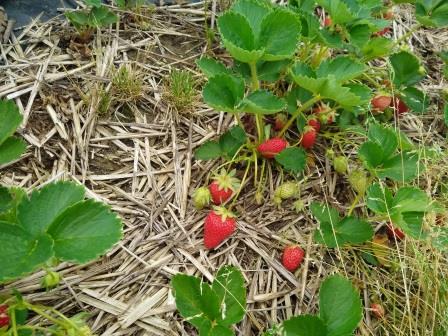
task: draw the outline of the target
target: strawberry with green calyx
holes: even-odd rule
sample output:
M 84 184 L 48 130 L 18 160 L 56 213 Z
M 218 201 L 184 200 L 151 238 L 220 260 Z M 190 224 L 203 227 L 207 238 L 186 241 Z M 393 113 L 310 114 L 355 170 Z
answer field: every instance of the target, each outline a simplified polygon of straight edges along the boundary
M 342 156 L 335 156 L 333 160 L 333 165 L 336 172 L 340 174 L 344 174 L 347 172 L 348 168 L 348 161 L 346 157 Z
M 316 129 L 314 127 L 310 126 L 305 126 L 300 143 L 302 147 L 306 149 L 310 149 L 315 143 L 317 135 Z
M 390 240 L 395 241 L 395 240 L 400 241 L 403 239 L 404 239 L 405 235 L 403 231 L 399 228 L 398 227 L 394 227 L 390 222 L 386 227 L 386 232 Z
M 212 182 L 209 186 L 209 190 L 212 200 L 215 205 L 219 205 L 224 203 L 230 199 L 236 190 L 240 187 L 240 183 L 239 179 L 235 177 L 236 171 L 237 170 L 233 170 L 228 173 L 223 169 L 220 174 L 215 175 Z
M 392 96 L 382 95 L 381 94 L 376 96 L 371 100 L 371 105 L 373 110 L 378 111 L 383 111 L 388 107 L 389 107 L 392 102 Z
M 283 200 L 298 196 L 299 192 L 299 188 L 296 182 L 284 182 L 284 183 L 277 187 L 277 188 L 274 193 L 274 202 L 276 205 L 280 205 L 282 201 Z
M 368 185 L 368 179 L 366 174 L 365 171 L 361 170 L 354 170 L 354 171 L 350 173 L 348 179 L 350 184 L 355 191 L 360 195 L 364 195 L 367 189 Z
M 282 263 L 283 265 L 288 271 L 293 272 L 298 269 L 304 258 L 305 254 L 304 250 L 302 249 L 297 245 L 286 246 L 283 252 L 282 259 Z
M 320 123 L 315 116 L 308 118 L 308 126 L 310 126 L 314 128 L 316 132 L 319 132 L 321 127 Z
M 274 130 L 276 131 L 278 131 L 282 130 L 285 125 L 287 121 L 287 116 L 285 115 L 286 114 L 280 113 L 276 115 L 274 122 Z
M 209 213 L 205 219 L 204 232 L 204 244 L 207 249 L 213 249 L 219 245 L 232 234 L 235 230 L 236 226 L 236 222 L 234 214 L 228 210 L 223 207 L 214 207 Z
M 378 303 L 372 303 L 370 306 L 370 308 L 373 314 L 377 319 L 381 319 L 384 318 L 385 314 L 385 311 L 382 305 Z
M 271 159 L 281 152 L 288 146 L 288 142 L 287 141 L 283 139 L 278 137 L 274 137 L 265 141 L 259 145 L 258 145 L 257 149 L 261 156 L 268 159 Z
M 194 206 L 199 210 L 203 208 L 208 205 L 209 205 L 211 199 L 211 195 L 210 191 L 208 187 L 200 187 L 194 191 L 193 198 Z
M 4 304 L 1 304 L 0 307 L 0 328 L 9 326 L 10 322 L 10 318 L 8 314 L 8 306 Z

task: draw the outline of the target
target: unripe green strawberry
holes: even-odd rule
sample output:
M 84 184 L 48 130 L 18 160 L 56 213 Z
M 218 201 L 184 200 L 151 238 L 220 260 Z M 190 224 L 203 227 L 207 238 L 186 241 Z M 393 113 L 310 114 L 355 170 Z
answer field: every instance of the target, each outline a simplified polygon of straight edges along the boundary
M 49 271 L 44 277 L 41 284 L 43 288 L 47 289 L 47 290 L 55 287 L 58 286 L 61 280 L 59 273 L 53 271 Z
M 358 194 L 362 195 L 366 192 L 368 184 L 368 179 L 366 174 L 365 171 L 361 170 L 355 170 L 348 175 L 349 182 L 352 187 Z
M 209 204 L 211 199 L 211 195 L 209 189 L 206 187 L 201 187 L 197 189 L 196 189 L 193 195 L 193 200 L 194 204 L 197 209 L 201 209 L 208 205 Z
M 305 206 L 304 202 L 301 200 L 296 200 L 293 204 L 293 209 L 298 213 L 302 212 Z
M 290 198 L 295 196 L 298 194 L 299 190 L 297 183 L 293 182 L 285 182 L 279 186 L 275 191 L 274 196 L 280 198 L 281 200 Z
M 333 164 L 335 171 L 340 174 L 344 174 L 347 172 L 348 166 L 348 162 L 346 157 L 342 156 L 336 156 L 335 158 L 334 156 Z

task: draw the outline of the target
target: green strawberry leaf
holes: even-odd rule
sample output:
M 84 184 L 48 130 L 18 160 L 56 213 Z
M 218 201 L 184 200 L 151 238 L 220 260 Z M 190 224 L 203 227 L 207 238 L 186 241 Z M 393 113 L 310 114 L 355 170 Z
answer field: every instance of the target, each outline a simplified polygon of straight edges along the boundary
M 327 277 L 320 287 L 319 299 L 320 317 L 325 323 L 327 327 L 327 331 L 326 336 L 342 336 L 351 335 L 358 325 L 362 318 L 362 307 L 358 292 L 350 281 L 338 275 Z
M 14 136 L 11 136 L 4 141 L 0 146 L 0 165 L 5 164 L 18 159 L 25 152 L 26 148 L 26 143 L 21 139 Z
M 339 56 L 335 58 L 327 60 L 321 63 L 319 67 L 316 72 L 318 77 L 325 77 L 329 75 L 333 75 L 337 80 L 337 81 L 342 83 L 352 79 L 354 79 L 364 73 L 366 69 L 365 65 L 356 61 L 348 56 Z
M 197 65 L 202 72 L 208 77 L 212 77 L 216 75 L 223 74 L 231 74 L 229 70 L 226 68 L 224 64 L 212 58 L 208 57 L 203 57 L 196 61 Z
M 0 204 L 3 204 L 0 207 L 0 221 L 5 221 L 11 223 L 18 224 L 17 213 L 18 204 L 22 201 L 22 199 L 26 197 L 26 193 L 24 189 L 15 187 L 11 187 L 6 189 L 9 195 L 9 196 L 4 195 L 2 196 L 0 195 Z M 3 188 L 4 187 L 0 187 L 0 194 L 4 193 Z
M 241 111 L 257 114 L 267 115 L 270 114 L 274 114 L 282 110 L 286 107 L 286 103 L 283 99 L 279 98 L 269 91 L 265 90 L 258 90 L 251 93 L 246 97 L 243 100 L 239 108 L 237 108 Z
M 390 56 L 390 62 L 393 69 L 393 82 L 397 87 L 404 86 L 410 86 L 419 82 L 424 76 L 420 71 L 421 64 L 418 58 L 414 55 L 405 51 L 400 52 Z
M 94 7 L 90 13 L 89 18 L 89 25 L 93 27 L 103 27 L 117 22 L 119 17 L 106 7 L 104 6 L 100 6 L 102 7 Z
M 211 140 L 213 141 L 208 141 L 203 144 L 195 151 L 195 155 L 196 159 L 201 160 L 209 160 L 218 158 L 222 156 L 223 155 L 222 150 L 220 145 L 217 141 Z
M 103 6 L 102 1 L 103 0 L 84 0 L 85 4 L 88 6 L 89 6 L 93 7 L 98 8 Z
M 209 335 L 209 333 L 203 333 L 205 332 L 209 332 L 212 327 L 211 323 L 221 317 L 220 306 L 220 301 L 218 295 L 212 290 L 211 286 L 200 279 L 196 277 L 182 274 L 177 274 L 171 279 L 171 284 L 174 290 L 176 306 L 181 316 L 189 321 L 188 322 L 195 326 L 201 331 L 200 334 Z
M 423 222 L 424 212 L 404 212 L 393 215 L 392 220 L 393 224 L 403 230 L 404 233 L 416 239 L 424 239 L 427 237 L 427 233 L 423 229 Z
M 381 146 L 375 142 L 367 141 L 361 145 L 358 151 L 358 155 L 362 161 L 363 161 L 367 168 L 372 169 L 376 168 L 376 167 L 380 166 L 384 159 L 384 152 Z
M 48 229 L 48 233 L 53 239 L 55 243 L 54 246 L 55 256 L 60 259 L 66 261 L 72 261 L 80 263 L 84 263 L 94 259 L 103 254 L 122 238 L 122 222 L 105 204 L 89 200 L 79 202 L 68 208 L 56 218 Z
M 233 324 L 240 322 L 244 317 L 246 310 L 246 291 L 243 277 L 240 270 L 232 266 L 223 266 L 218 272 L 212 284 L 212 289 L 217 296 L 220 303 L 222 315 L 218 323 L 223 326 L 227 327 Z
M 255 37 L 248 21 L 244 16 L 235 12 L 226 12 L 218 18 L 218 25 L 219 31 L 224 45 L 233 58 L 241 62 L 250 63 L 258 61 L 264 53 L 264 50 L 255 50 Z
M 413 111 L 417 113 L 425 113 L 428 107 L 429 103 L 429 97 L 423 92 L 413 87 L 408 87 L 401 91 L 401 98 L 408 107 Z
M 271 62 L 267 61 L 261 61 L 257 63 L 257 71 L 258 79 L 262 81 L 270 82 L 274 82 L 280 79 L 282 75 L 286 70 L 290 62 L 289 60 L 282 60 L 276 61 Z
M 297 174 L 304 170 L 306 162 L 306 155 L 305 151 L 301 148 L 295 147 L 290 147 L 285 149 L 281 152 L 275 156 L 275 160 L 286 170 Z
M 0 254 L 2 257 L 2 264 L 0 268 L 0 282 L 10 280 L 31 272 L 44 263 L 53 256 L 53 241 L 47 234 L 43 234 L 36 237 L 32 236 L 19 226 L 17 225 L 5 222 L 0 222 Z
M 245 87 L 244 81 L 242 78 L 227 74 L 218 74 L 209 79 L 203 90 L 203 97 L 205 102 L 210 106 L 218 110 L 229 112 L 235 112 L 237 107 L 243 98 Z
M 444 121 L 446 126 L 448 126 L 448 102 L 445 102 L 444 111 Z
M 319 0 L 315 2 L 325 8 L 332 20 L 333 24 L 345 24 L 352 21 L 356 19 L 356 18 L 351 12 L 345 2 L 338 0 Z
M 393 48 L 393 42 L 389 39 L 383 37 L 374 38 L 369 40 L 362 48 L 362 52 L 366 60 L 371 60 L 376 58 L 383 57 L 390 54 Z
M 324 244 L 329 248 L 335 248 L 339 246 L 363 243 L 371 239 L 374 233 L 372 226 L 367 222 L 354 217 L 346 217 L 337 223 L 324 222 L 320 222 L 320 226 L 318 230 L 316 230 L 314 237 L 317 242 Z
M 268 4 L 269 3 L 256 0 L 241 0 L 234 2 L 230 11 L 240 14 L 246 18 L 254 35 L 256 38 L 260 35 L 261 25 L 263 20 L 266 15 L 272 11 L 272 10 Z
M 318 316 L 308 315 L 302 315 L 300 316 L 295 316 L 283 322 L 283 326 L 284 336 L 322 336 L 327 335 L 327 329 L 324 323 Z
M 365 24 L 360 24 L 358 25 L 352 26 L 349 30 L 350 40 L 351 44 L 359 49 L 363 49 L 363 48 L 367 43 L 370 40 L 371 32 L 369 25 Z
M 394 197 L 393 206 L 394 210 L 400 212 L 423 212 L 428 211 L 431 201 L 425 192 L 418 188 L 412 187 L 401 187 L 397 192 Z
M 82 11 L 72 11 L 70 12 L 65 12 L 65 15 L 70 22 L 75 28 L 79 29 L 84 27 L 88 27 L 90 25 L 89 14 Z
M 416 5 L 416 17 L 419 22 L 426 26 L 431 27 L 444 27 L 448 26 L 448 3 L 444 0 L 416 0 L 415 7 Z
M 14 134 L 16 130 L 20 125 L 23 119 L 16 104 L 12 100 L 6 101 L 8 100 L 0 100 L 0 145 L 7 139 Z
M 7 211 L 11 209 L 13 202 L 13 198 L 9 191 L 9 189 L 0 185 L 0 214 Z
M 440 228 L 435 228 L 435 231 L 432 237 L 431 242 L 433 246 L 433 247 L 444 253 L 448 252 L 448 227 L 438 227 Z
M 361 84 L 347 84 L 343 86 L 349 88 L 350 92 L 354 94 L 360 98 L 360 105 L 364 105 L 368 104 L 371 100 L 372 96 L 372 91 L 368 86 Z M 360 110 L 364 110 L 362 107 Z
M 240 148 L 240 147 L 246 143 L 247 139 L 246 133 L 244 131 L 239 125 L 233 127 L 222 135 L 219 140 L 219 144 L 221 151 L 222 155 L 226 156 L 228 159 L 232 159 Z
M 50 226 L 61 213 L 67 208 L 84 199 L 85 191 L 84 187 L 78 184 L 71 182 L 57 182 L 49 184 L 38 190 L 34 190 L 29 197 L 24 197 L 18 207 L 18 219 L 21 226 L 32 235 L 36 235 L 47 231 Z
M 367 190 L 367 207 L 371 210 L 377 214 L 386 214 L 390 212 L 394 204 L 393 197 L 391 192 L 388 188 L 384 188 L 378 183 L 371 185 Z
M 381 146 L 382 151 L 384 155 L 384 158 L 388 158 L 397 150 L 398 144 L 397 135 L 395 131 L 390 128 L 385 127 L 378 124 L 373 124 L 369 127 L 368 136 L 369 140 Z
M 420 161 L 418 153 L 402 152 L 392 157 L 383 163 L 382 166 L 376 169 L 376 173 L 379 178 L 389 178 L 395 181 L 401 182 L 401 181 L 405 182 L 413 179 L 423 172 L 423 166 Z
M 341 219 L 337 210 L 331 207 L 316 202 L 312 202 L 310 206 L 310 209 L 314 217 L 320 222 L 326 222 L 331 223 L 335 225 L 340 222 Z
M 276 8 L 275 10 L 265 16 L 261 23 L 261 28 L 258 43 L 259 48 L 264 49 L 263 60 L 271 61 L 275 61 L 290 58 L 294 55 L 299 41 L 299 36 L 301 28 L 300 21 L 297 15 L 287 9 Z

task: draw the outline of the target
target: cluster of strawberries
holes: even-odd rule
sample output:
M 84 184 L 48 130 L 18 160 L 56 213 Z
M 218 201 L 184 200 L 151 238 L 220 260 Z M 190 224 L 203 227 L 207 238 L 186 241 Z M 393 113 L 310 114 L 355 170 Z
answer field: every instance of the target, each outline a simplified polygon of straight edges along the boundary
M 0 328 L 7 327 L 10 323 L 10 318 L 8 314 L 8 306 L 4 304 L 3 304 L 1 305 L 0 306 Z
M 394 97 L 384 94 L 380 94 L 376 96 L 371 100 L 372 111 L 378 113 L 385 111 L 389 107 L 393 109 L 396 115 L 398 116 L 405 113 L 409 111 L 408 107 L 399 97 L 395 96 Z

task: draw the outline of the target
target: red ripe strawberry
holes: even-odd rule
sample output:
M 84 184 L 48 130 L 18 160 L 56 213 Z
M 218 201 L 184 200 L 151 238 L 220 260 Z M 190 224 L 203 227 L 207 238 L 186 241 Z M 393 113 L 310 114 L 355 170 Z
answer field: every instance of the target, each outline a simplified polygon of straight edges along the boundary
M 389 107 L 392 101 L 392 97 L 383 95 L 377 95 L 371 100 L 371 104 L 374 109 L 376 110 L 383 111 L 388 107 Z
M 316 139 L 317 133 L 314 127 L 310 126 L 306 126 L 302 135 L 301 144 L 302 147 L 306 149 L 312 148 L 314 144 Z
M 209 189 L 212 200 L 214 204 L 219 205 L 225 202 L 231 198 L 235 190 L 239 189 L 240 183 L 239 179 L 235 177 L 236 170 L 232 170 L 229 174 L 223 169 L 220 174 L 216 175 L 213 179 L 213 182 L 209 185 Z
M 257 148 L 258 152 L 265 158 L 269 159 L 273 158 L 287 147 L 288 144 L 287 141 L 281 138 L 276 137 L 267 140 L 260 144 Z
M 391 28 L 389 27 L 385 27 L 384 29 L 375 33 L 374 35 L 379 36 L 383 36 L 385 35 L 391 31 Z
M 320 122 L 314 117 L 313 117 L 308 120 L 308 125 L 314 128 L 316 132 L 319 132 L 321 127 Z
M 8 306 L 3 304 L 4 305 L 0 305 L 0 328 L 7 326 L 8 326 L 10 322 L 10 318 L 7 312 L 8 308 Z
M 392 100 L 391 105 L 394 108 L 395 112 L 399 115 L 403 114 L 409 111 L 409 109 L 408 107 L 400 98 L 396 97 Z
M 226 209 L 222 207 L 217 207 L 210 211 L 205 219 L 204 232 L 204 244 L 207 249 L 212 249 L 216 247 L 220 244 L 234 232 L 236 227 L 236 221 L 232 213 Z
M 385 315 L 385 311 L 382 305 L 381 305 L 377 303 L 372 303 L 370 307 L 374 316 L 379 319 L 382 319 Z
M 274 130 L 276 131 L 280 131 L 285 125 L 287 121 L 287 118 L 285 114 L 277 114 L 275 118 L 274 125 Z
M 401 241 L 405 236 L 404 232 L 399 228 L 395 227 L 394 228 L 392 224 L 388 224 L 386 228 L 387 236 L 388 234 L 389 239 L 394 240 Z
M 328 16 L 326 16 L 323 21 L 322 24 L 323 27 L 328 27 L 332 25 L 332 19 Z
M 305 252 L 300 247 L 296 245 L 291 245 L 293 246 L 288 246 L 284 249 L 282 257 L 282 263 L 285 268 L 291 272 L 293 272 L 299 267 L 302 262 L 304 258 Z

